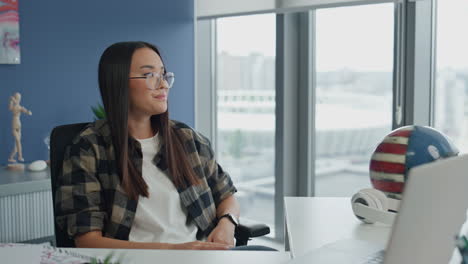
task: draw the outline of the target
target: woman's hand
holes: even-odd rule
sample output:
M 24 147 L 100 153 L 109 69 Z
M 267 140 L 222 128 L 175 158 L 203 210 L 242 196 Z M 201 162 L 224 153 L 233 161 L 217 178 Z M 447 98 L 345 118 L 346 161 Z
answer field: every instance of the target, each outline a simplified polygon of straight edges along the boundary
M 228 245 L 217 243 L 198 241 L 193 241 L 195 242 L 191 242 L 179 244 L 174 244 L 170 247 L 171 249 L 190 250 L 226 250 L 230 248 Z
M 222 218 L 218 223 L 218 224 L 213 230 L 210 234 L 207 239 L 208 242 L 211 242 L 223 244 L 227 245 L 231 247 L 234 247 L 234 238 L 235 226 L 226 218 Z

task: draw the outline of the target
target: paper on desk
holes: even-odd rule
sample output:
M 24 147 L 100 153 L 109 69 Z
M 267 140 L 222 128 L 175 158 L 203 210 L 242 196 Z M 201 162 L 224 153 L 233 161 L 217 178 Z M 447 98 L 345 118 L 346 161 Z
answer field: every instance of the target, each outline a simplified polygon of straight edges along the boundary
M 42 246 L 38 245 L 13 244 L 0 244 L 0 255 L 2 259 L 2 263 L 40 263 L 40 258 L 42 251 Z
M 2 263 L 5 256 L 8 263 L 27 263 L 50 264 L 75 264 L 88 263 L 92 261 L 92 257 L 68 251 L 67 250 L 46 245 L 22 244 L 10 243 L 5 244 L 0 244 L 0 256 L 2 256 Z M 97 260 L 102 262 L 101 258 L 97 258 Z

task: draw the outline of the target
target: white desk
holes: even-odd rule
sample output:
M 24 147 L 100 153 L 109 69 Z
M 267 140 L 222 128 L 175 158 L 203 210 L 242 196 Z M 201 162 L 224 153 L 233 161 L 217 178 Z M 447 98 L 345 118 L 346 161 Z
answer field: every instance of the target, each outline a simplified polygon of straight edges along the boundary
M 290 260 L 290 254 L 286 252 L 256 251 L 231 251 L 227 250 L 223 251 L 173 250 L 149 250 L 97 249 L 79 249 L 75 248 L 66 250 L 72 251 L 90 256 L 99 257 L 103 258 L 111 252 L 115 253 L 114 256 L 124 256 L 122 263 L 136 263 L 140 264 L 149 263 L 153 264 L 156 263 L 184 264 L 191 263 L 216 264 L 232 264 L 263 263 L 267 264 L 286 263 Z
M 290 251 L 293 258 L 301 256 L 310 251 L 339 240 L 348 239 L 358 239 L 380 244 L 385 247 L 391 228 L 382 224 L 364 224 L 355 217 L 351 209 L 350 198 L 329 198 L 307 197 L 285 197 L 285 210 L 286 230 Z

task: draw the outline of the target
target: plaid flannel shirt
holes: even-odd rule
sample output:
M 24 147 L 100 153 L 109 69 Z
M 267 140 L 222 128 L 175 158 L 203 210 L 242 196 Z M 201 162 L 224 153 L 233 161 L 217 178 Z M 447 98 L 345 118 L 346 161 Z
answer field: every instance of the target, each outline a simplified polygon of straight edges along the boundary
M 118 174 L 113 146 L 111 141 L 109 124 L 104 120 L 99 120 L 88 125 L 65 151 L 62 175 L 57 179 L 58 184 L 55 195 L 56 220 L 60 228 L 68 233 L 71 238 L 83 233 L 96 230 L 101 230 L 104 236 L 127 241 L 135 215 L 138 201 L 130 199 L 122 188 Z M 182 203 L 188 211 L 188 217 L 195 222 L 198 228 L 197 238 L 201 239 L 208 236 L 217 224 L 216 207 L 226 198 L 237 191 L 229 175 L 217 164 L 209 140 L 185 124 L 171 120 L 170 125 L 175 128 L 182 137 L 189 161 L 195 173 L 201 180 L 201 184 L 177 189 Z M 165 157 L 165 144 L 163 141 L 161 148 L 152 161 L 170 177 Z M 132 137 L 136 147 L 131 158 L 141 174 L 142 168 L 142 158 L 141 145 Z

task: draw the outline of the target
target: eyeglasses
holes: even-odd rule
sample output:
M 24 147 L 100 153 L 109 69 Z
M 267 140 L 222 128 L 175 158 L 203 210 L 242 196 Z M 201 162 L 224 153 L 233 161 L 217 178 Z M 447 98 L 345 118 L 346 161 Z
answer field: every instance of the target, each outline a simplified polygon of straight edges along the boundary
M 171 88 L 173 85 L 175 78 L 175 76 L 173 72 L 167 72 L 163 74 L 162 74 L 155 72 L 150 72 L 146 74 L 144 75 L 146 76 L 138 77 L 129 77 L 129 79 L 146 79 L 146 84 L 148 89 L 153 90 L 154 90 L 158 89 L 161 85 L 162 80 L 164 80 L 167 86 L 167 88 Z

